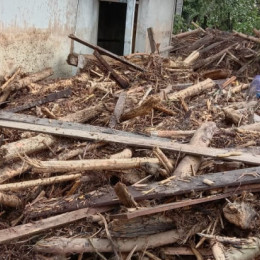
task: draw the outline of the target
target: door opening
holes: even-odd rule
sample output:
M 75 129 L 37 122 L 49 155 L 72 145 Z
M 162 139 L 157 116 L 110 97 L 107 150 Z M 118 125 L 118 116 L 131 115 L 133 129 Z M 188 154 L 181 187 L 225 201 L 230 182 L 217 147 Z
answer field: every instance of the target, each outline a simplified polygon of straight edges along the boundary
M 126 18 L 127 3 L 106 2 L 100 1 L 99 11 L 98 32 L 98 46 L 102 47 L 114 53 L 119 55 L 123 55 L 124 47 L 125 26 Z

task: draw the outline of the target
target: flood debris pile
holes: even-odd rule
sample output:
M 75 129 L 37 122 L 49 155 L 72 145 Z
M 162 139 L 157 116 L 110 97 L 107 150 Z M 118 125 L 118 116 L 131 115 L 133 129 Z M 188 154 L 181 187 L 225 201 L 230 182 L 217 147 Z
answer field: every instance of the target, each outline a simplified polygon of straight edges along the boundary
M 94 49 L 94 55 L 79 55 L 72 52 L 68 57 L 68 63 L 77 67 L 80 71 L 76 76 L 66 79 L 49 79 L 53 69 L 48 68 L 37 73 L 27 74 L 20 68 L 6 76 L 1 86 L 1 100 L 0 123 L 1 129 L 0 164 L 0 195 L 1 213 L 0 246 L 2 259 L 235 259 L 252 259 L 259 255 L 260 129 L 260 115 L 259 102 L 254 95 L 248 96 L 252 76 L 260 73 L 258 59 L 259 53 L 258 44 L 250 38 L 245 39 L 240 35 L 208 30 L 203 32 L 197 31 L 174 36 L 170 59 L 156 54 L 136 53 L 124 58 L 119 57 L 101 48 L 91 45 L 72 35 L 69 37 Z

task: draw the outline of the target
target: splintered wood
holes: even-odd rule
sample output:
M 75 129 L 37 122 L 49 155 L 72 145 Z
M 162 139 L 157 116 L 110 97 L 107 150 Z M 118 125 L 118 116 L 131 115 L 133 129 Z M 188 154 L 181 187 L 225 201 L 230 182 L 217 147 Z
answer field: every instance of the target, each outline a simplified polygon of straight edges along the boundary
M 27 75 L 20 67 L 4 77 L 0 86 L 0 195 L 0 251 L 2 259 L 43 259 L 71 257 L 79 259 L 171 259 L 182 256 L 190 255 L 199 259 L 227 259 L 222 257 L 241 259 L 251 259 L 259 254 L 258 241 L 260 230 L 259 222 L 260 174 L 260 106 L 256 96 L 251 95 L 250 84 L 253 77 L 260 73 L 260 68 L 257 55 L 260 51 L 258 30 L 255 30 L 256 37 L 199 27 L 195 30 L 172 36 L 172 45 L 160 50 L 160 43 L 155 43 L 157 31 L 149 29 L 152 53 L 134 53 L 123 58 L 73 35 L 69 36 L 71 40 L 93 49 L 95 55 L 71 53 L 68 57 L 68 63 L 81 69 L 76 76 L 65 79 L 51 79 L 52 69 L 48 68 Z M 161 52 L 171 52 L 170 58 L 160 56 Z M 238 233 L 240 238 L 233 238 Z

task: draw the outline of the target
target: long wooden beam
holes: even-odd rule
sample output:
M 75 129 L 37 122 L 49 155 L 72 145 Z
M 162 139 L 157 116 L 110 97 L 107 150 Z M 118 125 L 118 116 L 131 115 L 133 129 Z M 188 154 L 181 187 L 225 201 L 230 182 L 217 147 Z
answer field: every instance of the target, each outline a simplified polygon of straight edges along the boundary
M 101 47 L 91 44 L 88 42 L 84 41 L 81 39 L 72 34 L 71 33 L 68 37 L 82 44 L 99 52 L 123 63 L 136 69 L 140 71 L 144 71 L 144 69 L 137 65 L 130 62 L 123 58 Z
M 93 215 L 98 213 L 108 211 L 110 208 L 101 208 L 97 209 L 89 208 L 84 208 L 86 209 L 81 209 L 70 212 L 40 220 L 30 223 L 24 224 L 9 228 L 0 230 L 0 244 L 8 242 L 12 240 L 18 239 L 48 230 L 54 228 L 77 221 L 88 217 L 90 220 Z
M 260 155 L 256 155 L 237 150 L 232 150 L 215 148 L 205 147 L 201 148 L 194 145 L 185 144 L 181 144 L 165 138 L 161 138 L 147 137 L 143 135 L 130 133 L 107 128 L 68 122 L 63 122 L 58 120 L 42 119 L 36 117 L 6 112 L 0 112 L 0 127 L 4 127 L 28 131 L 38 132 L 56 135 L 66 137 L 71 137 L 86 140 L 95 140 L 119 143 L 133 146 L 149 148 L 158 147 L 162 149 L 189 154 L 203 156 L 216 158 L 231 161 L 237 161 L 255 165 L 260 165 Z

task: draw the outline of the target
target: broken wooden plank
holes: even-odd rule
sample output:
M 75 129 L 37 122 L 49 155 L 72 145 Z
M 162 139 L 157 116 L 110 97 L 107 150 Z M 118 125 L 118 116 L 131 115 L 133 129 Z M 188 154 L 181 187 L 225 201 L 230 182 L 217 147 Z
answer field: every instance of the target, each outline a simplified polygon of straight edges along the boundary
M 113 78 L 121 88 L 125 89 L 129 88 L 129 83 L 126 79 L 121 76 L 114 70 L 111 67 L 105 59 L 101 56 L 99 52 L 95 50 L 94 53 L 94 55 L 97 59 L 108 72 L 110 72 Z
M 214 173 L 193 177 L 189 181 L 177 180 L 170 180 L 165 184 L 162 182 L 157 182 L 150 184 L 146 184 L 141 190 L 141 187 L 127 186 L 128 191 L 136 202 L 149 199 L 158 199 L 175 196 L 176 195 L 187 194 L 193 192 L 197 192 L 213 190 L 217 190 L 224 187 L 226 193 L 232 192 L 232 194 L 238 194 L 245 190 L 250 192 L 259 191 L 260 177 L 260 167 L 253 167 L 255 168 L 240 169 L 231 171 Z M 26 216 L 29 218 L 41 217 L 53 214 L 63 213 L 65 211 L 70 211 L 78 208 L 106 206 L 111 205 L 118 205 L 120 202 L 112 187 L 106 187 L 106 192 L 102 196 L 98 195 L 85 196 L 74 196 L 66 199 L 62 198 L 53 199 L 44 203 L 40 202 L 26 209 Z M 202 181 L 206 178 L 214 183 L 211 187 Z
M 18 239 L 48 230 L 54 228 L 80 220 L 86 218 L 90 220 L 93 215 L 99 212 L 104 212 L 110 209 L 106 208 L 92 209 L 86 208 L 85 209 L 81 209 L 66 213 L 45 219 L 44 219 L 30 223 L 25 224 L 0 230 L 0 244 L 2 244 L 13 240 Z
M 40 119 L 36 117 L 25 115 L 17 115 L 14 113 L 4 112 L 0 112 L 0 126 L 4 127 L 30 131 L 40 132 L 67 137 L 72 137 L 80 139 L 95 140 L 112 142 L 130 145 L 133 146 L 153 148 L 157 146 L 166 150 L 210 157 L 231 161 L 237 161 L 256 165 L 260 165 L 260 155 L 256 155 L 242 151 L 230 149 L 211 148 L 207 147 L 200 149 L 195 145 L 177 143 L 165 138 L 157 138 L 147 137 L 139 134 L 135 134 L 122 131 L 114 130 L 107 128 L 75 123 L 70 123 L 57 120 Z
M 80 39 L 74 35 L 72 34 L 71 33 L 68 37 L 86 46 L 95 50 L 99 51 L 99 52 L 104 54 L 127 65 L 140 71 L 144 71 L 144 69 L 139 66 L 132 63 L 126 60 L 111 52 L 103 48 L 89 43 Z
M 156 44 L 154 39 L 154 35 L 152 27 L 148 27 L 150 28 L 147 28 L 147 31 L 150 44 L 151 52 L 151 53 L 155 53 L 156 49 Z
M 205 203 L 212 201 L 220 200 L 234 195 L 234 193 L 232 192 L 227 192 L 229 193 L 220 194 L 207 197 L 205 197 L 197 199 L 193 199 L 185 200 L 177 202 L 163 204 L 151 207 L 144 208 L 134 209 L 125 213 L 118 214 L 109 216 L 112 218 L 119 219 L 131 219 L 142 216 L 150 215 L 152 214 L 164 212 L 170 210 L 189 206 L 194 205 Z
M 72 92 L 70 88 L 57 92 L 52 93 L 43 98 L 35 100 L 23 105 L 8 109 L 5 109 L 5 111 L 12 112 L 17 112 L 21 111 L 37 106 L 50 102 L 52 102 L 58 99 L 68 97 L 70 96 Z

